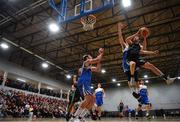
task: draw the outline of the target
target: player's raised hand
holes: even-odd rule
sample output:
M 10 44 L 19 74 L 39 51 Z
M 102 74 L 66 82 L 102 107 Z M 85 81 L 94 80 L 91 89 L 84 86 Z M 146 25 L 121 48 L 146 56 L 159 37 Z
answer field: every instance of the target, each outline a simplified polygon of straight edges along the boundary
M 154 53 L 156 55 L 160 54 L 159 53 L 159 50 L 155 50 Z
M 125 27 L 120 21 L 118 24 L 118 29 L 123 29 Z
M 100 48 L 98 52 L 100 53 L 98 54 L 103 54 L 104 53 L 104 49 L 102 48 Z

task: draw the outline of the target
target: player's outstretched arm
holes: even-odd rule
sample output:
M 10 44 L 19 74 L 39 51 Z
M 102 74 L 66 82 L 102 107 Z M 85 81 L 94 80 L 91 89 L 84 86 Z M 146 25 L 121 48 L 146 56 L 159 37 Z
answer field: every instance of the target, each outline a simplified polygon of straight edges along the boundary
M 123 27 L 124 27 L 122 23 L 119 22 L 118 25 L 118 36 L 119 38 L 118 39 L 120 44 L 122 48 L 123 51 L 124 49 L 127 45 L 124 40 L 123 38 L 122 31 Z
M 149 55 L 158 55 L 159 53 L 159 51 L 157 50 L 153 51 L 141 50 L 140 49 L 140 54 Z
M 100 62 L 101 61 L 104 54 L 104 49 L 102 48 L 99 49 L 99 54 L 96 58 L 92 59 L 87 59 L 89 60 L 85 61 L 85 63 L 92 64 L 96 64 Z
M 76 84 L 77 82 L 77 75 L 73 75 L 73 84 Z
M 101 70 L 101 64 L 99 62 L 96 67 L 94 66 L 91 67 L 91 71 L 96 72 L 100 72 Z
M 142 47 L 143 50 L 147 50 L 147 37 L 144 37 L 143 43 L 142 45 L 143 49 Z
M 147 50 L 147 37 L 149 36 L 149 34 L 143 36 L 143 39 L 145 39 L 143 40 L 143 44 L 142 44 L 143 45 L 143 50 Z M 147 28 L 148 29 L 148 28 Z M 149 30 L 148 31 L 149 31 Z

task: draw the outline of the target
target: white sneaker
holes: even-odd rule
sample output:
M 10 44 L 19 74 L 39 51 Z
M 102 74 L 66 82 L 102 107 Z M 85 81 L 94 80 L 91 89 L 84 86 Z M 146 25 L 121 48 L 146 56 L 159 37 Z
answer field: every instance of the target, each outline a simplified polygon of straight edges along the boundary
M 69 122 L 74 122 L 75 119 L 73 117 L 71 118 L 70 118 Z
M 86 122 L 85 118 L 83 117 L 80 117 L 76 118 L 76 121 L 73 122 Z
M 76 118 L 75 120 L 74 118 L 74 122 L 81 122 L 80 119 Z
M 85 118 L 83 118 L 79 120 L 82 122 L 86 122 Z
M 167 78 L 166 82 L 168 85 L 173 83 L 174 82 L 176 78 L 172 78 L 168 77 Z

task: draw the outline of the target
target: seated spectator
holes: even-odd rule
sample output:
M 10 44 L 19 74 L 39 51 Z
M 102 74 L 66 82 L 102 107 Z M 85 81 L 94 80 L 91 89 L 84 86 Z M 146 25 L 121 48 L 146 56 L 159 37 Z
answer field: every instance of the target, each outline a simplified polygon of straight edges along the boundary
M 63 117 L 65 113 L 65 109 L 67 105 L 67 102 L 57 99 L 53 98 L 43 97 L 39 95 L 29 94 L 28 94 L 24 92 L 13 90 L 8 90 L 0 89 L 0 107 L 3 108 L 0 112 L 0 117 L 4 117 L 8 115 L 14 117 L 31 117 L 29 116 L 33 114 L 33 116 L 37 117 L 50 118 L 54 117 L 58 118 Z M 2 111 L 3 109 L 3 113 Z

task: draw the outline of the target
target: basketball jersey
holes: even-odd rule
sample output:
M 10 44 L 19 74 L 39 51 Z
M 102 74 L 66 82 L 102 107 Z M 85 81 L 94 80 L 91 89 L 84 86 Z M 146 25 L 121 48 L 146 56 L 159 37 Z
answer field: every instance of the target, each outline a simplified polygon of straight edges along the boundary
M 92 73 L 91 69 L 89 68 L 84 68 L 83 66 L 81 73 L 81 74 L 78 80 L 81 81 L 87 81 L 85 82 L 89 81 L 90 82 L 91 81 Z
M 139 92 L 140 96 L 144 96 L 143 97 L 147 96 L 148 92 L 147 90 L 147 86 L 145 85 L 139 85 Z
M 95 90 L 96 102 L 97 107 L 98 106 L 102 106 L 103 104 L 103 89 L 102 88 L 98 88 Z
M 98 88 L 95 90 L 95 94 L 96 98 L 98 98 L 102 99 L 103 97 L 103 89 L 102 88 Z
M 69 95 L 69 100 L 70 102 L 73 98 L 76 90 L 70 90 Z
M 139 43 L 131 43 L 133 44 L 129 45 L 128 51 L 128 55 L 132 55 L 136 56 L 136 57 L 140 55 L 140 52 L 141 48 Z
M 90 68 L 85 68 L 84 65 L 84 63 L 81 69 L 81 73 L 80 76 L 78 80 L 78 87 L 80 92 L 82 96 L 89 94 L 92 94 L 91 86 L 91 82 L 92 72 Z
M 122 66 L 124 71 L 125 72 L 129 70 L 129 66 L 127 62 L 127 55 L 128 47 L 126 47 L 125 49 L 124 47 L 123 54 L 122 60 L 123 58 L 122 62 Z

